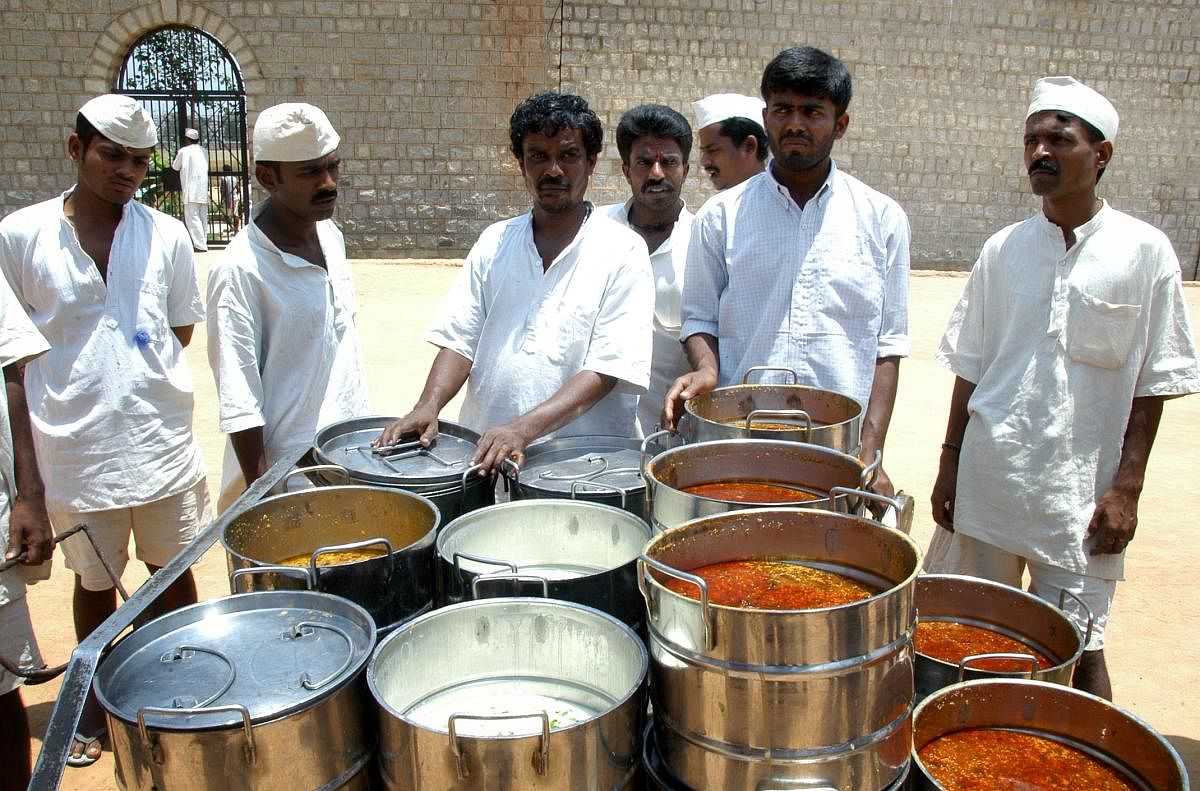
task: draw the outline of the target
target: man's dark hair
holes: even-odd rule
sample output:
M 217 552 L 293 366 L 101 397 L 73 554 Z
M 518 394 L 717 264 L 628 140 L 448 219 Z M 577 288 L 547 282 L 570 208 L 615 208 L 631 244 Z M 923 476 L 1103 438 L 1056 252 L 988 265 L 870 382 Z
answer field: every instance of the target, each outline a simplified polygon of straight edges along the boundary
M 689 123 L 683 115 L 671 108 L 661 104 L 647 103 L 632 108 L 624 113 L 618 123 L 615 134 L 618 151 L 624 165 L 629 166 L 632 146 L 636 139 L 645 136 L 674 140 L 679 145 L 685 164 L 689 157 L 693 142 L 693 133 Z
M 719 134 L 729 138 L 735 147 L 740 148 L 748 137 L 754 137 L 756 144 L 756 157 L 761 162 L 766 160 L 769 150 L 765 131 L 761 125 L 749 119 L 740 116 L 726 119 L 720 122 Z
M 764 101 L 773 93 L 784 91 L 792 91 L 801 95 L 828 98 L 835 106 L 838 117 L 846 112 L 852 96 L 851 75 L 842 62 L 832 55 L 814 47 L 805 46 L 786 49 L 779 53 L 767 66 L 763 73 L 760 89 Z
M 1060 121 L 1065 122 L 1072 120 L 1078 121 L 1085 133 L 1088 142 L 1093 145 L 1104 141 L 1106 138 L 1105 134 L 1098 128 L 1084 119 L 1072 113 L 1060 110 L 1057 110 L 1056 115 Z M 1096 183 L 1098 183 L 1102 178 L 1105 168 L 1101 168 L 1097 173 Z
M 556 135 L 563 129 L 581 129 L 586 152 L 589 157 L 599 155 L 603 145 L 603 133 L 600 120 L 583 98 L 575 95 L 552 92 L 543 92 L 527 99 L 517 106 L 510 118 L 510 132 L 511 150 L 518 160 L 523 159 L 523 139 L 530 134 Z
M 80 140 L 84 151 L 86 152 L 92 140 L 97 136 L 104 137 L 100 133 L 82 113 L 77 113 L 75 124 L 75 133 Z

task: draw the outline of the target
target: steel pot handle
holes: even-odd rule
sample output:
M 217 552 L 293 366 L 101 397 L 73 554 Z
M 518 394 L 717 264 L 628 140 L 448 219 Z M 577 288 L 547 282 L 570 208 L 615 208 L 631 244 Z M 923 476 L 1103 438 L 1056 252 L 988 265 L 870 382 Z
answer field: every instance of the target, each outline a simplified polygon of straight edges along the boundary
M 810 438 L 812 429 L 812 419 L 808 412 L 802 409 L 788 410 L 755 409 L 749 412 L 745 419 L 745 431 L 748 437 L 755 417 L 768 417 L 791 418 L 802 420 L 804 425 L 797 428 L 803 428 L 805 441 Z
M 541 739 L 538 751 L 533 762 L 535 770 L 539 776 L 545 776 L 549 767 L 550 720 L 545 710 L 526 714 L 508 714 L 480 715 L 465 713 L 454 713 L 449 716 L 447 726 L 451 750 L 455 757 L 459 780 L 467 780 L 470 776 L 467 758 L 459 742 L 456 725 L 457 720 L 495 721 L 540 718 L 542 723 Z
M 874 457 L 869 464 L 866 465 L 860 474 L 860 487 L 867 490 L 873 482 L 876 475 L 882 464 L 882 451 L 877 450 Z
M 648 481 L 646 473 L 649 459 L 653 457 L 648 456 L 648 448 L 650 443 L 664 436 L 671 436 L 671 431 L 664 429 L 652 433 L 643 439 L 640 446 L 639 471 L 644 479 Z
M 394 571 L 395 559 L 393 555 L 393 547 L 390 541 L 383 537 L 377 537 L 356 542 L 318 547 L 310 556 L 308 569 L 314 583 L 313 589 L 319 590 L 320 574 L 317 559 L 320 555 L 338 551 L 361 549 L 381 543 L 386 549 L 386 555 L 388 562 L 387 578 L 390 580 Z
M 755 372 L 770 371 L 777 371 L 791 374 L 792 378 L 792 384 L 795 385 L 799 383 L 799 377 L 796 371 L 792 368 L 781 366 L 769 366 L 764 365 L 760 366 L 753 366 L 747 369 L 743 377 L 742 385 L 749 384 L 750 375 Z
M 505 457 L 500 463 L 501 473 L 506 477 L 510 477 L 514 485 L 519 483 L 520 467 L 513 459 Z M 504 472 L 506 469 L 510 469 L 511 473 Z M 464 480 L 464 488 L 465 486 L 465 478 Z
M 336 464 L 322 464 L 305 467 L 296 468 L 290 471 L 282 478 L 280 486 L 281 491 L 285 493 L 288 491 L 288 484 L 291 479 L 297 475 L 313 472 L 332 472 L 337 474 L 344 478 L 346 485 L 352 484 L 351 476 L 347 468 Z
M 547 579 L 536 575 L 517 573 L 514 566 L 514 572 L 498 572 L 476 576 L 472 581 L 471 586 L 472 599 L 477 601 L 480 597 L 478 588 L 481 581 L 487 582 L 496 580 L 525 581 L 537 582 L 542 585 L 542 598 L 550 598 Z
M 204 708 L 209 706 L 231 688 L 237 677 L 236 667 L 231 660 L 218 650 L 193 645 L 183 644 L 160 655 L 159 661 L 164 664 L 188 659 L 190 655 L 186 652 L 201 652 L 217 658 L 225 664 L 229 674 L 227 679 L 218 692 L 201 701 L 196 703 L 188 708 Z M 185 708 L 182 699 L 176 698 L 173 702 L 173 710 Z
M 513 573 L 517 573 L 519 569 L 517 565 L 507 561 L 461 552 L 454 552 L 452 555 L 452 563 L 456 571 L 461 575 L 462 570 L 461 566 L 460 559 L 465 559 L 486 565 L 500 566 L 507 568 Z
M 256 761 L 256 748 L 249 711 L 245 706 L 237 704 L 219 706 L 187 709 L 180 709 L 149 707 L 142 707 L 137 710 L 136 717 L 140 736 L 145 743 L 150 746 L 156 763 L 162 763 L 161 748 L 156 742 L 152 741 L 145 722 L 145 715 L 181 715 L 188 716 L 230 712 L 240 714 L 246 741 L 243 750 L 243 756 L 247 763 L 253 765 Z
M 707 583 L 700 577 L 666 565 L 642 553 L 638 559 L 639 567 L 639 574 L 638 578 L 639 588 L 649 608 L 651 600 L 647 586 L 648 572 L 646 568 L 648 566 L 666 575 L 694 585 L 699 589 L 704 635 L 704 650 L 711 650 L 715 647 L 711 625 L 712 617 L 709 606 Z
M 627 492 L 623 488 L 607 484 L 592 480 L 585 481 L 579 480 L 573 480 L 570 486 L 570 498 L 573 500 L 577 499 L 577 495 L 580 488 L 585 486 L 589 486 L 618 493 L 620 496 L 621 508 L 625 510 L 627 503 Z
M 860 498 L 860 502 L 855 511 L 855 515 L 866 518 L 867 507 L 865 501 L 870 500 L 884 504 L 894 509 L 898 522 L 904 505 L 898 500 L 874 492 L 835 486 L 829 490 L 830 498 L 835 500 L 837 495 L 842 494 Z
M 1065 612 L 1065 600 L 1068 596 L 1078 604 L 1087 615 L 1086 629 L 1083 644 L 1086 648 L 1091 636 L 1094 624 L 1094 616 L 1089 606 L 1078 596 L 1065 588 L 1060 590 L 1059 603 L 1059 609 Z
M 969 666 L 980 660 L 989 659 L 1005 659 L 1017 661 L 1029 661 L 1030 665 L 1028 678 L 1034 681 L 1038 668 L 1038 661 L 1033 655 L 1022 653 L 999 653 L 988 653 L 964 656 L 958 663 L 958 681 L 963 682 L 965 672 Z M 1005 671 L 992 671 L 996 673 Z
M 315 632 L 304 632 L 304 626 L 313 629 L 324 629 L 334 632 L 347 643 L 347 656 L 341 667 L 325 678 L 317 682 L 312 682 L 307 671 L 301 672 L 299 679 L 301 686 L 310 691 L 319 689 L 332 681 L 343 673 L 353 663 L 355 656 L 353 640 L 345 631 L 333 624 L 325 624 L 309 621 L 303 621 L 296 624 L 282 635 L 285 640 L 299 640 Z
M 315 590 L 315 582 L 309 573 L 309 569 L 295 566 L 270 565 L 248 567 L 234 570 L 229 576 L 230 587 L 232 593 L 238 593 L 237 580 L 240 577 L 271 573 L 294 577 L 304 580 L 307 590 Z

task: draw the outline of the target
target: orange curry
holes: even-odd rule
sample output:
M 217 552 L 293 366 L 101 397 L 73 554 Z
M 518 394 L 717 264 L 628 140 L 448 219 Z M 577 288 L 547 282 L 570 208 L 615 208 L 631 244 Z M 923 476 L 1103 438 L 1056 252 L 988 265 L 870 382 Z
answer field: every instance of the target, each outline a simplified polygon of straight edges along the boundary
M 955 665 L 967 656 L 992 653 L 1016 653 L 1035 656 L 1038 669 L 1046 669 L 1056 664 L 1046 656 L 1025 643 L 993 629 L 946 620 L 920 620 L 914 635 L 915 650 L 920 654 Z M 1028 661 L 997 658 L 972 661 L 971 668 L 996 672 L 1020 672 L 1029 670 Z
M 867 599 L 877 591 L 844 575 L 786 560 L 739 560 L 706 565 L 689 572 L 705 580 L 708 586 L 709 601 L 714 604 L 733 607 L 776 610 L 799 610 L 831 607 Z M 693 599 L 699 599 L 699 592 L 694 584 L 670 577 L 665 583 L 668 589 Z
M 761 481 L 734 480 L 705 483 L 683 487 L 682 491 L 694 495 L 723 501 L 759 503 L 790 503 L 810 501 L 820 499 L 821 495 L 791 486 Z

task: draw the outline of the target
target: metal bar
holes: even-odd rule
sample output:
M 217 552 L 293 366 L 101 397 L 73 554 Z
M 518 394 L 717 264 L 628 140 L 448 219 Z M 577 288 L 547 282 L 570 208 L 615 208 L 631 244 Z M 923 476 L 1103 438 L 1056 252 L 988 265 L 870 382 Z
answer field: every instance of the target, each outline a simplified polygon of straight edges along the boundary
M 197 536 L 193 541 L 130 596 L 129 600 L 122 605 L 74 649 L 44 737 L 43 743 L 28 789 L 32 791 L 52 791 L 59 786 L 70 748 L 102 651 L 143 613 L 149 606 L 217 541 L 229 523 L 266 494 L 309 450 L 308 446 L 298 446 L 289 450 L 256 481 L 222 514 Z

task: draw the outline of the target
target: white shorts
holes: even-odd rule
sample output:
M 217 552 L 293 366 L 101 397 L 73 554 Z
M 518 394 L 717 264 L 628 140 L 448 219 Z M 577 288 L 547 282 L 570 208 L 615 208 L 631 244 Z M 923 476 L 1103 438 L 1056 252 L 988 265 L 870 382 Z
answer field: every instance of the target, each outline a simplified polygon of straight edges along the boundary
M 968 575 L 1021 588 L 1023 573 L 1027 567 L 1031 581 L 1028 591 L 1057 607 L 1063 590 L 1069 591 L 1083 601 L 1091 611 L 1090 637 L 1088 616 L 1069 596 L 1064 598 L 1063 611 L 1087 639 L 1085 651 L 1103 650 L 1105 631 L 1116 588 L 1116 581 L 1080 574 L 1016 555 L 977 539 L 937 527 L 924 561 L 924 572 Z
M 197 532 L 211 522 L 211 509 L 206 483 L 203 479 L 190 489 L 155 502 L 133 507 L 89 512 L 50 512 L 51 523 L 58 533 L 84 523 L 117 577 L 122 574 L 129 560 L 128 546 L 131 532 L 135 540 L 137 558 L 146 564 L 158 567 L 165 565 L 195 538 Z M 107 590 L 115 586 L 85 535 L 81 533 L 69 537 L 60 544 L 66 565 L 80 577 L 84 588 L 93 591 Z
M 21 669 L 42 667 L 43 661 L 38 649 L 28 607 L 25 598 L 24 597 L 0 606 L 0 651 L 7 662 Z M 23 678 L 12 674 L 0 666 L 0 695 L 8 694 L 25 683 Z

